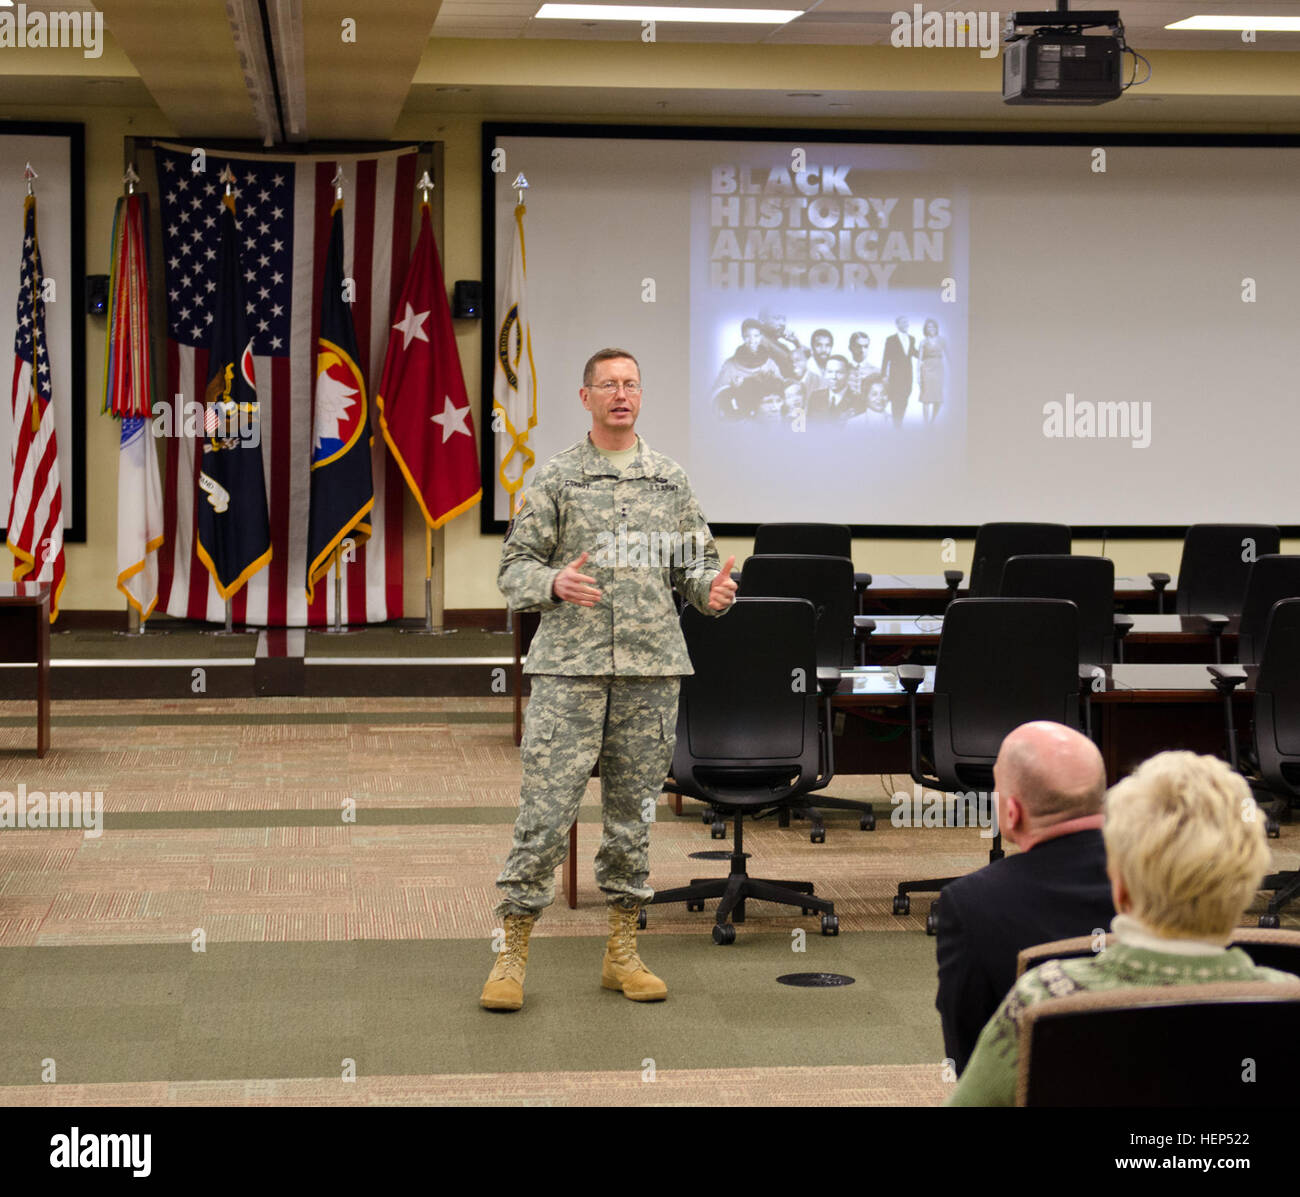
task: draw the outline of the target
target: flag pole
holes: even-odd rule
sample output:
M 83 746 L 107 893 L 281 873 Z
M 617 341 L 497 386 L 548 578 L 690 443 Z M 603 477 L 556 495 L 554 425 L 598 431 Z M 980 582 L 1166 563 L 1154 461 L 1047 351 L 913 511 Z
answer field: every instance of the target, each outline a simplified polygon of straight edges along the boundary
M 425 546 L 426 570 L 424 590 L 425 594 L 425 617 L 423 627 L 401 628 L 401 633 L 427 635 L 444 635 L 453 634 L 457 629 L 434 625 L 433 616 L 433 530 L 426 520 L 425 531 Z M 416 185 L 419 192 L 421 205 L 428 205 L 434 184 L 426 168 Z

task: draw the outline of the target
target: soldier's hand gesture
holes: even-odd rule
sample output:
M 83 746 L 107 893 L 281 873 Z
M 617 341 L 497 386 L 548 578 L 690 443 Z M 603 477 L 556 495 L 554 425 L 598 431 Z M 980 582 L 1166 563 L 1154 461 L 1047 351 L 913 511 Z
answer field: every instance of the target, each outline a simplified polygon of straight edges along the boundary
M 718 611 L 726 610 L 733 602 L 737 589 L 737 584 L 731 579 L 731 571 L 736 558 L 732 555 L 727 561 L 711 583 L 709 598 L 709 608 Z
M 555 597 L 561 600 L 574 602 L 581 606 L 592 607 L 602 598 L 600 589 L 595 588 L 595 578 L 578 572 L 589 556 L 585 550 L 580 556 L 561 570 L 553 584 L 553 592 Z

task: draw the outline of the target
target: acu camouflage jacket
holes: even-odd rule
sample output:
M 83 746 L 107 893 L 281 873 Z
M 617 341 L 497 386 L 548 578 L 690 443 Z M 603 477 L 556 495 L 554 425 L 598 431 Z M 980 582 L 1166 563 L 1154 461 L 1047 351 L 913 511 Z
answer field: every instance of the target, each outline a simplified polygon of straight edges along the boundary
M 506 535 L 497 582 L 513 611 L 541 611 L 541 625 L 528 653 L 525 673 L 576 676 L 672 676 L 693 674 L 671 595 L 672 586 L 702 613 L 718 615 L 708 607 L 709 588 L 721 565 L 714 541 L 682 468 L 637 437 L 638 455 L 621 475 L 587 438 L 549 460 L 526 488 L 523 504 Z M 557 574 L 585 551 L 590 555 L 579 571 L 594 578 L 603 596 L 592 608 L 554 599 L 552 589 Z

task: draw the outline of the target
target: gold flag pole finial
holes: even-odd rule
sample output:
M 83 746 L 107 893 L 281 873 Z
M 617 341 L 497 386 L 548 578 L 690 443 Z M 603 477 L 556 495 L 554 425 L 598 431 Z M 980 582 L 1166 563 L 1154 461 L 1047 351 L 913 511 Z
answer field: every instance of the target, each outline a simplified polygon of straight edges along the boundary
M 429 204 L 430 194 L 434 184 L 427 170 L 425 170 L 417 184 L 421 194 L 421 202 L 425 204 Z
M 331 181 L 332 185 L 335 190 L 335 200 L 340 202 L 343 198 L 343 193 L 344 175 L 341 164 L 336 164 L 336 172 Z
M 219 181 L 225 185 L 225 195 L 228 197 L 232 196 L 234 191 L 234 186 L 237 180 L 235 175 L 227 162 L 219 177 Z
M 135 169 L 133 164 L 129 164 L 122 178 L 122 183 L 124 184 L 127 196 L 135 194 L 136 186 L 141 180 Z
M 24 172 L 24 178 L 26 182 L 26 194 L 31 197 L 34 193 L 33 183 L 39 177 L 29 162 L 27 161 Z
M 518 201 L 519 206 L 524 204 L 524 193 L 530 186 L 524 174 L 520 171 L 511 187 L 517 191 Z

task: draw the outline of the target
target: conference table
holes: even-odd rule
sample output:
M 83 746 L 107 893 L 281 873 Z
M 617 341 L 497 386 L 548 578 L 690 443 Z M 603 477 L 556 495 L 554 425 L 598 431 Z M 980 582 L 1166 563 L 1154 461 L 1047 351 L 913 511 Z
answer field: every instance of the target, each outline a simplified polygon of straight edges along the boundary
M 50 736 L 50 587 L 48 583 L 24 582 L 2 582 L 0 586 L 0 664 L 35 665 L 35 694 L 37 706 L 37 758 L 43 758 L 48 751 Z
M 871 584 L 862 593 L 869 604 L 901 614 L 920 614 L 930 611 L 938 615 L 953 593 L 942 574 L 873 574 Z M 1162 599 L 1147 576 L 1125 576 L 1115 577 L 1115 601 L 1131 610 L 1149 606 L 1154 610 L 1161 604 L 1172 605 L 1177 579 L 1173 574 Z M 968 591 L 958 588 L 956 598 L 969 597 Z
M 1213 685 L 1207 662 L 1157 663 L 1144 662 L 1097 667 L 1088 698 L 1093 707 L 1093 728 L 1101 747 L 1111 785 L 1156 751 L 1178 747 L 1220 756 L 1226 750 L 1223 699 Z M 910 752 L 905 716 L 898 720 L 909 699 L 899 681 L 896 667 L 868 666 L 844 671 L 831 705 L 849 717 L 870 718 L 875 712 L 904 732 L 890 741 L 868 745 L 868 751 L 857 750 L 847 724 L 836 750 L 837 770 L 848 773 L 908 773 Z M 1247 681 L 1233 696 L 1235 726 L 1247 728 L 1257 668 L 1246 667 Z M 923 707 L 932 695 L 935 666 L 925 666 L 925 677 L 917 694 Z
M 1151 662 L 1191 663 L 1213 660 L 1216 635 L 1206 617 L 1194 615 L 1159 614 L 1135 614 L 1125 617 L 1131 621 L 1131 628 L 1122 640 L 1123 653 L 1128 663 Z M 943 625 L 943 614 L 912 616 L 874 616 L 875 629 L 860 639 L 867 653 L 936 646 L 939 642 Z M 1231 661 L 1235 655 L 1240 617 L 1232 616 L 1221 632 L 1223 660 Z

